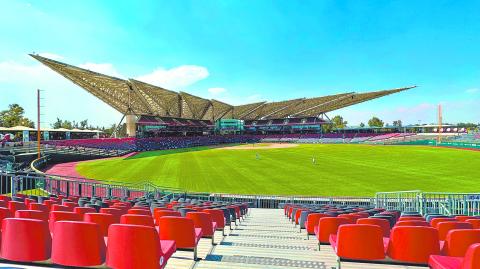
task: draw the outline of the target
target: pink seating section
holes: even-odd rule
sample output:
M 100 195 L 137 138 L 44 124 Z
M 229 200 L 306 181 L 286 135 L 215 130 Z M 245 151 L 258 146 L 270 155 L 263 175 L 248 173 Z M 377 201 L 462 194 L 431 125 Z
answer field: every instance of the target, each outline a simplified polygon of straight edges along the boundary
M 105 265 L 114 268 L 164 268 L 168 260 L 178 248 L 194 250 L 194 259 L 197 258 L 197 245 L 201 237 L 213 238 L 216 230 L 223 230 L 226 225 L 223 211 L 213 207 L 211 202 L 189 206 L 198 210 L 184 217 L 172 208 L 180 204 L 175 201 L 167 204 L 165 208 L 155 208 L 153 215 L 149 207 L 133 206 L 131 202 L 109 201 L 110 207 L 100 209 L 98 213 L 95 208 L 78 206 L 78 197 L 69 197 L 71 201 L 62 201 L 65 197 L 53 197 L 40 203 L 24 197 L 24 202 L 12 201 L 9 196 L 0 195 L 0 209 L 1 233 L 0 258 L 17 262 L 51 262 L 58 265 L 72 267 L 81 267 Z M 248 204 L 232 204 L 240 220 L 248 210 Z
M 356 207 L 351 213 L 335 214 L 344 210 L 333 206 L 324 206 L 318 211 L 308 212 L 304 225 L 307 235 L 315 235 L 319 244 L 330 244 L 341 261 L 392 263 L 427 265 L 434 269 L 467 269 L 480 268 L 480 218 L 469 216 L 441 217 L 432 218 L 428 223 L 424 217 L 418 216 L 400 216 L 400 211 L 389 211 L 378 209 L 378 214 L 390 216 L 394 219 L 394 226 L 385 218 L 367 217 L 371 215 L 362 209 Z M 284 209 L 284 215 L 295 225 L 299 225 L 299 219 L 303 212 L 312 210 L 307 207 L 285 204 Z

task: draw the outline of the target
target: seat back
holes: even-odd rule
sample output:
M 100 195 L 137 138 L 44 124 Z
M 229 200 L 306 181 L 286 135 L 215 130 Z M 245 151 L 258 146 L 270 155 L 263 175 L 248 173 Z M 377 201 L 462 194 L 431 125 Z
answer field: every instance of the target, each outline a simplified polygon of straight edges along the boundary
M 472 229 L 461 229 L 459 230 L 450 230 L 447 234 L 442 252 L 443 255 L 457 257 L 464 257 L 466 253 L 469 246 L 476 243 L 480 243 L 480 230 Z
M 98 224 L 102 235 L 107 237 L 108 233 L 108 229 L 110 225 L 115 223 L 115 219 L 113 215 L 104 213 L 85 213 L 83 217 L 83 221 Z
M 337 237 L 337 247 L 336 252 L 339 257 L 349 259 L 372 260 L 379 260 L 385 258 L 385 253 L 383 241 L 383 231 L 381 227 L 377 225 L 361 224 L 345 224 L 347 225 L 342 225 L 338 228 Z
M 194 220 L 184 217 L 167 216 L 159 218 L 159 235 L 161 240 L 175 240 L 177 248 L 193 248 L 196 246 L 195 233 Z
M 448 221 L 450 222 L 441 222 L 437 224 L 437 228 L 439 235 L 439 239 L 441 240 L 445 240 L 449 231 L 451 230 L 458 229 L 473 229 L 473 228 L 472 224 L 469 223 L 456 221 L 452 222 Z
M 27 207 L 23 202 L 13 201 L 9 201 L 8 204 L 8 208 L 12 214 L 13 216 L 15 213 L 15 211 L 20 210 L 26 210 L 27 208 Z
M 51 237 L 48 225 L 46 221 L 34 219 L 16 218 L 7 218 L 2 221 L 1 256 L 2 258 L 13 261 L 23 262 L 44 261 L 50 258 L 51 254 Z
M 375 225 L 381 228 L 383 236 L 385 237 L 389 237 L 390 235 L 390 223 L 389 221 L 385 219 L 375 218 L 361 218 L 357 220 L 357 224 L 362 224 Z
M 56 221 L 82 221 L 82 220 L 81 216 L 73 212 L 57 211 L 51 211 L 49 214 L 49 223 L 50 231 L 53 232 L 54 230 L 54 225 Z
M 218 228 L 224 228 L 225 226 L 225 219 L 223 211 L 218 209 L 205 209 L 204 212 L 210 214 L 213 221 L 216 222 Z
M 310 213 L 307 217 L 306 225 L 305 227 L 307 231 L 307 233 L 312 234 L 314 234 L 314 227 L 317 226 L 318 226 L 319 220 L 324 217 L 330 217 L 329 215 L 321 213 Z
M 412 226 L 396 226 L 391 231 L 388 249 L 388 256 L 395 260 L 406 262 L 425 264 L 428 263 L 429 255 L 437 255 L 440 253 L 440 249 L 438 235 L 438 231 L 434 228 L 430 227 Z
M 4 219 L 4 218 L 8 218 L 13 216 L 13 215 L 9 209 L 7 208 L 0 207 L 0 221 Z
M 46 205 L 38 203 L 30 203 L 28 207 L 29 210 L 36 210 L 43 211 L 48 213 L 49 211 L 48 207 Z
M 129 210 L 122 211 L 124 210 L 117 208 L 101 208 L 99 211 L 99 213 L 104 213 L 113 215 L 115 219 L 115 223 L 119 223 L 120 222 L 120 218 L 124 213 L 125 212 Z
M 88 207 L 75 207 L 73 210 L 73 212 L 77 214 L 83 218 L 84 214 L 89 213 L 96 213 L 96 210 L 94 208 Z
M 15 213 L 15 218 L 19 218 L 36 219 L 44 221 L 48 221 L 48 213 L 42 211 L 36 210 L 17 210 Z
M 105 255 L 106 249 L 105 244 L 99 225 L 95 223 L 72 221 L 56 221 L 54 228 L 54 234 L 52 246 L 52 262 L 62 265 L 79 267 L 86 266 L 95 266 L 103 264 L 105 260 Z
M 158 234 L 155 228 L 136 225 L 118 224 L 114 224 L 109 227 L 108 244 L 108 250 L 106 265 L 111 268 L 122 269 L 138 268 L 153 269 L 163 268 L 163 265 L 167 262 L 162 257 L 162 251 Z M 122 220 L 126 216 L 134 216 L 149 217 L 144 215 L 123 215 Z
M 159 219 L 166 216 L 174 216 L 179 217 L 181 216 L 180 212 L 176 211 L 164 210 L 157 210 L 159 211 L 155 211 L 154 219 L 157 224 L 159 223 Z
M 399 221 L 394 225 L 397 226 L 419 226 L 428 227 L 431 225 L 428 222 L 420 220 L 407 220 L 405 221 Z
M 330 235 L 336 235 L 337 233 L 338 227 L 341 225 L 347 224 L 351 224 L 349 219 L 338 217 L 324 217 L 319 220 L 319 234 L 317 235 L 317 239 L 322 243 L 328 243 Z
M 212 223 L 213 221 L 211 215 L 207 213 L 201 212 L 188 212 L 186 217 L 193 220 L 195 228 L 201 228 L 202 230 L 202 234 L 205 236 L 209 236 L 213 235 L 214 232 Z
M 155 226 L 152 216 L 142 215 L 126 214 L 121 216 L 120 221 L 121 225 L 122 224 L 141 225 L 153 227 L 155 227 Z
M 51 206 L 51 210 L 54 211 L 61 211 L 72 212 L 73 210 L 73 209 L 69 207 L 64 205 L 54 204 Z
M 146 215 L 151 216 L 151 211 L 147 209 L 141 208 L 132 208 L 127 211 L 129 215 L 130 214 L 141 215 Z
M 446 218 L 440 217 L 442 218 L 435 218 L 430 221 L 431 228 L 432 227 L 437 228 L 438 223 L 442 222 L 455 221 L 457 220 L 453 218 Z
M 398 221 L 426 221 L 424 217 L 416 216 L 404 216 L 400 217 Z
M 476 229 L 480 229 L 480 219 L 467 219 L 465 222 L 472 224 L 473 228 Z
M 473 269 L 480 268 L 480 244 L 472 244 L 468 249 L 462 263 L 462 269 Z

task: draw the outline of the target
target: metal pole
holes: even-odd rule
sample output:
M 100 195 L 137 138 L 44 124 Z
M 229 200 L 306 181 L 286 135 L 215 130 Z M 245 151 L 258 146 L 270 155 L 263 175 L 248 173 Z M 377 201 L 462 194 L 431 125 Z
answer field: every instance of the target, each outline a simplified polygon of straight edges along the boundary
M 39 158 L 41 157 L 40 146 L 41 145 L 40 142 L 41 137 L 40 130 L 40 89 L 37 89 L 37 158 Z

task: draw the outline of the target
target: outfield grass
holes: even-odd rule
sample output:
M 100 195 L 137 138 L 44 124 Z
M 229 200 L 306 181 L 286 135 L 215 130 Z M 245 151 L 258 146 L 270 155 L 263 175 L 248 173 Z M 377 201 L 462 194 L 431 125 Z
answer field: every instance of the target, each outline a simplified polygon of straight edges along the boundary
M 420 190 L 425 191 L 460 192 L 480 192 L 480 152 L 474 151 L 423 146 L 382 146 L 360 145 L 299 145 L 298 147 L 279 149 L 241 150 L 211 149 L 204 147 L 190 149 L 147 152 L 125 159 L 97 160 L 78 164 L 77 170 L 81 175 L 101 180 L 118 180 L 130 182 L 149 180 L 158 185 L 181 188 L 191 191 L 248 194 L 322 195 L 331 196 L 371 196 L 380 191 Z M 313 156 L 317 160 L 315 165 L 312 161 Z M 258 152 L 260 159 L 255 158 Z

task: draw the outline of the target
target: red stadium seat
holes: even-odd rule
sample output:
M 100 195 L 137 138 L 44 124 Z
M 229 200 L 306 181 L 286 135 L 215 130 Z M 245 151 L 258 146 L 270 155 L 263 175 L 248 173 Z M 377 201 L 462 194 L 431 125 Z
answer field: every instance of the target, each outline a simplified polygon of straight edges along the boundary
M 428 227 L 431 225 L 428 222 L 420 220 L 407 220 L 405 221 L 399 221 L 394 225 L 397 226 L 419 226 Z
M 430 221 L 431 228 L 432 227 L 437 228 L 437 224 L 441 222 L 454 221 L 456 221 L 456 219 L 452 218 L 435 218 Z
M 445 240 L 449 231 L 456 229 L 473 229 L 473 228 L 472 224 L 464 222 L 441 222 L 437 224 L 437 228 L 440 240 Z
M 480 219 L 467 219 L 465 222 L 472 224 L 473 228 L 476 229 L 480 229 Z
M 12 217 L 13 215 L 9 209 L 7 208 L 0 207 L 0 221 L 1 221 L 6 218 Z
M 148 210 L 140 208 L 132 208 L 128 210 L 128 214 L 142 215 L 146 215 L 151 216 L 151 214 L 150 210 Z
M 123 211 L 122 209 L 116 208 L 101 208 L 99 212 L 100 213 L 104 213 L 113 215 L 115 218 L 115 223 L 120 223 L 120 219 L 121 215 L 123 215 L 127 210 Z
M 453 230 L 449 231 L 446 237 L 444 247 L 443 245 L 442 254 L 448 256 L 461 257 L 465 256 L 465 254 L 469 246 L 476 243 L 480 243 L 480 230 L 474 229 L 469 229 L 465 230 Z
M 177 211 L 173 211 L 167 210 L 169 211 L 162 210 L 160 210 L 158 211 L 155 212 L 154 220 L 155 218 L 155 222 L 158 226 L 159 220 L 161 217 L 170 216 L 176 216 L 180 217 L 181 215 L 181 213 Z
M 213 221 L 215 222 L 217 226 L 217 230 L 223 231 L 222 232 L 222 234 L 225 235 L 224 228 L 225 230 L 225 218 L 224 214 L 222 210 L 214 209 L 206 209 L 203 211 L 211 215 Z
M 75 207 L 73 210 L 73 212 L 77 214 L 83 218 L 84 214 L 89 213 L 96 213 L 96 210 L 94 208 L 88 207 Z
M 425 221 L 425 218 L 424 217 L 414 216 L 403 216 L 405 217 L 400 217 L 398 221 Z
M 152 217 L 150 216 L 144 215 L 124 214 L 126 215 L 122 215 L 120 219 L 120 223 L 123 224 L 139 225 L 155 227 L 154 221 Z
M 193 220 L 195 228 L 201 228 L 202 232 L 202 237 L 209 238 L 211 238 L 212 244 L 213 246 L 214 242 L 214 236 L 216 229 L 217 225 L 216 224 L 213 220 L 210 214 L 202 212 L 187 212 L 186 217 Z
M 9 201 L 8 204 L 8 208 L 13 216 L 17 210 L 26 210 L 27 208 L 27 207 L 24 203 L 15 201 Z
M 15 218 L 19 218 L 36 219 L 44 221 L 48 221 L 48 213 L 46 212 L 41 211 L 37 210 L 17 210 L 15 213 Z
M 54 225 L 56 221 L 82 221 L 82 220 L 81 216 L 73 212 L 55 211 L 51 211 L 49 215 L 49 223 L 50 231 L 53 232 L 54 230 Z
M 385 253 L 388 246 L 388 240 L 384 241 L 382 228 L 376 225 L 362 224 L 349 224 L 345 225 L 341 225 L 338 229 L 337 235 L 330 235 L 330 243 L 338 257 L 342 259 L 370 261 L 381 260 L 385 259 Z
M 475 269 L 480 268 L 480 244 L 472 244 L 468 249 L 466 253 L 465 257 L 461 258 L 457 257 L 444 256 L 434 255 L 430 256 L 428 264 L 431 269 Z
M 115 219 L 113 215 L 109 214 L 101 213 L 85 213 L 83 217 L 83 221 L 93 223 L 95 223 L 99 225 L 100 231 L 103 236 L 107 236 L 108 234 L 108 229 L 110 225 L 115 223 Z
M 52 242 L 47 222 L 34 219 L 7 218 L 2 221 L 2 229 L 1 256 L 3 259 L 20 262 L 25 262 L 44 261 L 50 259 Z
M 377 218 L 362 218 L 357 220 L 357 224 L 363 224 L 376 225 L 380 227 L 381 228 L 383 233 L 383 237 L 389 237 L 390 235 L 390 223 L 388 220 Z
M 54 234 L 52 246 L 52 262 L 59 265 L 79 267 L 103 265 L 105 259 L 105 255 L 106 249 L 104 240 L 99 226 L 94 223 L 71 221 L 56 221 L 54 229 Z
M 307 216 L 307 219 L 305 223 L 305 227 L 307 232 L 307 238 L 309 235 L 313 235 L 315 234 L 314 229 L 317 225 L 318 227 L 319 220 L 324 217 L 331 217 L 331 216 L 326 214 L 320 213 L 312 213 Z
M 36 210 L 43 211 L 48 213 L 49 211 L 48 207 L 46 205 L 38 203 L 30 203 L 28 209 L 31 210 Z
M 54 204 L 51 206 L 51 210 L 54 211 L 59 211 L 72 212 L 73 210 L 73 208 L 68 207 L 68 206 L 56 204 Z
M 440 252 L 440 247 L 437 230 L 431 227 L 411 226 L 396 226 L 391 231 L 390 240 L 388 250 L 388 256 L 393 259 L 401 262 L 425 264 L 428 263 L 428 259 L 430 255 L 438 255 Z
M 161 240 L 174 240 L 178 249 L 188 249 L 194 251 L 194 259 L 197 260 L 197 246 L 200 239 L 202 235 L 202 230 L 199 228 L 195 228 L 193 220 L 183 217 L 177 217 L 168 216 L 159 218 L 159 235 Z
M 48 210 L 48 211 L 52 211 L 51 208 L 53 204 L 59 204 L 59 202 L 51 200 L 45 200 L 44 199 L 43 204 L 47 206 Z
M 319 242 L 319 248 L 322 243 L 326 244 L 330 243 L 329 242 L 330 235 L 336 235 L 337 233 L 338 227 L 341 225 L 347 224 L 351 224 L 350 220 L 346 219 L 347 218 L 331 217 L 324 217 L 319 220 L 319 225 L 314 228 L 315 231 L 314 231 L 317 238 Z
M 157 232 L 153 227 L 148 227 L 135 225 L 115 224 L 109 228 L 108 245 L 107 266 L 118 269 L 156 269 L 165 267 L 168 260 L 176 250 L 175 241 L 171 240 L 159 240 L 159 236 Z M 126 216 L 132 216 L 149 217 L 142 215 L 123 215 L 122 220 Z

